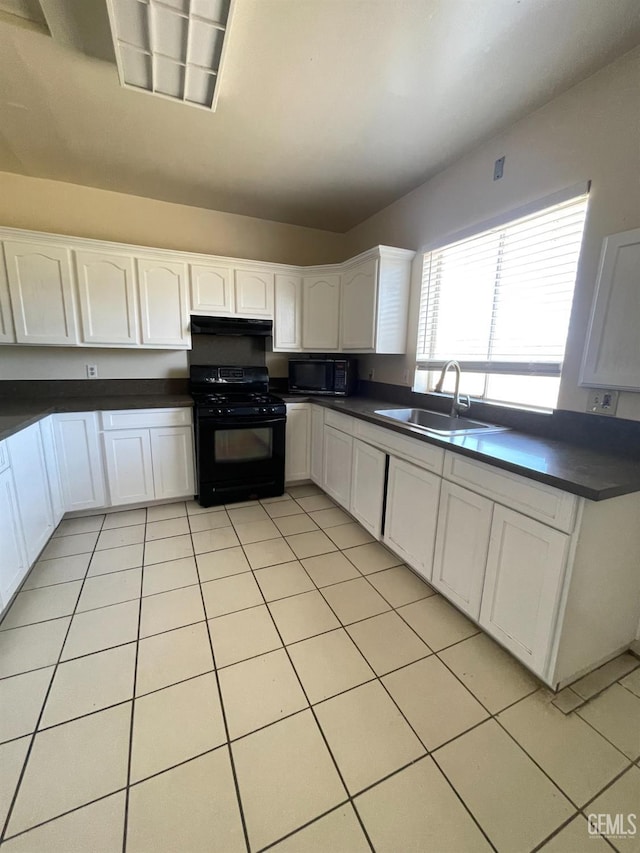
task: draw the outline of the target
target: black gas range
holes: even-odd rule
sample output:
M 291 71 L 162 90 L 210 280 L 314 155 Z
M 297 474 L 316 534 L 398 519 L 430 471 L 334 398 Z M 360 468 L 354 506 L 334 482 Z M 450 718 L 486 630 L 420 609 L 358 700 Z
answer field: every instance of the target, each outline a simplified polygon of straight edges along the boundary
M 254 367 L 191 365 L 189 387 L 195 405 L 194 421 L 197 473 L 198 500 L 202 507 L 284 494 L 284 478 L 286 423 L 286 405 L 280 398 L 268 392 L 268 370 L 264 367 Z

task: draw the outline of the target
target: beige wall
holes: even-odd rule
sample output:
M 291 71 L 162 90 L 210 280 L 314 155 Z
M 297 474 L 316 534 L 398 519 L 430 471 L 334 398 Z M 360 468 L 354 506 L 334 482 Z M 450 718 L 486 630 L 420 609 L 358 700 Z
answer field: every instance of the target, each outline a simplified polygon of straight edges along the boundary
M 577 384 L 603 236 L 640 226 L 640 47 L 475 150 L 426 183 L 348 233 L 348 256 L 378 243 L 417 249 L 444 241 L 454 233 L 589 178 L 592 187 L 558 407 L 584 412 L 588 391 Z M 414 269 L 407 357 L 372 356 L 363 361 L 361 376 L 374 366 L 377 380 L 404 385 L 407 371 L 413 374 L 419 293 L 420 261 L 417 257 Z M 640 420 L 640 394 L 621 393 L 617 416 Z M 494 160 L 506 155 L 504 178 L 497 182 L 492 181 Z
M 0 225 L 84 237 L 116 241 L 140 245 L 283 263 L 302 264 L 326 263 L 344 260 L 345 235 L 260 219 L 165 202 L 73 184 L 0 172 Z
M 172 249 L 275 262 L 298 264 L 326 263 L 344 260 L 345 235 L 138 197 L 66 183 L 0 172 L 0 225 L 41 231 Z M 0 346 L 0 379 L 28 379 L 85 378 L 87 362 L 97 364 L 100 378 L 154 378 L 187 376 L 187 353 L 181 352 L 72 348 Z M 286 359 L 273 354 L 266 359 L 273 376 L 286 376 Z

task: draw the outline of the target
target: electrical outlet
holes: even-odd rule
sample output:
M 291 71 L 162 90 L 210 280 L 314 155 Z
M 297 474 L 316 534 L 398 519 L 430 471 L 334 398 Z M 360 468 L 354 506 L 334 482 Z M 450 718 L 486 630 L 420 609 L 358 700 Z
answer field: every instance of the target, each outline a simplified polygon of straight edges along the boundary
M 403 376 L 403 382 L 406 386 L 410 384 L 410 372 L 409 370 L 405 370 Z
M 88 379 L 98 379 L 98 366 L 95 364 L 86 364 L 86 374 Z
M 375 371 L 372 367 L 368 372 L 368 379 L 369 381 L 373 381 L 375 377 Z
M 505 156 L 503 156 L 495 161 L 494 166 L 493 180 L 500 180 L 503 176 L 504 170 Z
M 614 416 L 617 410 L 618 396 L 618 391 L 599 389 L 594 389 L 589 392 L 588 402 L 586 412 L 597 413 L 603 415 Z

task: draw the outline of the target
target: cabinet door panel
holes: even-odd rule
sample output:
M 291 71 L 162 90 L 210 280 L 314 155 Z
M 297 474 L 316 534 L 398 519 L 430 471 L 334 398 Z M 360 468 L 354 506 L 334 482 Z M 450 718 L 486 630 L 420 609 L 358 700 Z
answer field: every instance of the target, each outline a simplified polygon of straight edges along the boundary
M 27 559 L 24 539 L 18 505 L 18 501 L 11 470 L 7 469 L 0 474 L 0 609 L 6 605 L 26 573 L 29 566 Z
M 285 479 L 287 483 L 299 480 L 307 480 L 310 474 L 309 470 L 310 464 L 310 437 L 311 427 L 310 406 L 306 404 L 287 404 L 286 444 L 285 463 Z
M 493 508 L 492 501 L 444 480 L 441 489 L 432 584 L 474 619 L 478 620 L 484 579 Z
M 3 245 L 0 245 L 0 343 L 11 343 L 15 342 L 15 336 L 10 301 L 8 280 L 6 270 Z
M 97 413 L 56 414 L 54 422 L 56 441 L 56 446 L 65 510 L 70 511 L 104 507 L 106 503 L 103 464 L 98 434 Z
M 193 496 L 194 490 L 193 437 L 193 433 L 191 427 L 170 427 L 166 428 L 157 428 L 150 430 L 155 490 L 155 498 L 160 499 L 164 498 Z
M 384 537 L 384 542 L 427 580 L 431 579 L 441 478 L 412 464 L 391 457 L 389 466 Z
M 235 270 L 235 310 L 238 315 L 246 315 L 252 317 L 273 317 L 273 273 L 244 270 Z
M 311 405 L 311 433 L 310 476 L 313 482 L 322 488 L 324 485 L 324 415 L 325 411 L 321 406 Z
M 591 320 L 583 360 L 580 383 L 588 386 L 633 390 L 640 391 L 640 337 L 638 333 L 638 318 L 640 314 L 640 288 L 638 284 L 638 270 L 640 266 L 640 228 L 608 237 L 604 240 L 597 285 L 593 303 Z
M 350 512 L 376 539 L 380 538 L 381 532 L 386 462 L 386 454 L 354 438 L 353 445 L 352 478 Z
M 339 350 L 340 275 L 328 275 L 326 276 L 306 276 L 303 280 L 303 301 L 302 312 L 303 316 L 302 345 L 305 350 L 310 350 L 320 352 Z
M 73 301 L 70 250 L 41 243 L 15 242 L 7 241 L 4 245 L 16 336 L 18 343 L 72 345 L 78 343 Z
M 149 430 L 116 430 L 103 433 L 103 440 L 109 491 L 112 505 L 130 504 L 154 499 L 154 485 Z
M 567 535 L 513 511 L 496 505 L 494 511 L 486 573 L 480 613 L 480 624 L 514 654 L 539 674 L 544 675 L 553 641 L 558 605 L 564 578 L 569 539 Z
M 53 516 L 53 523 L 56 527 L 64 513 L 64 503 L 60 478 L 58 461 L 56 452 L 53 420 L 53 416 L 50 416 L 39 422 L 42 437 L 50 496 Z
M 7 441 L 11 465 L 26 548 L 27 559 L 30 566 L 33 563 L 53 532 L 53 518 L 42 439 L 39 424 L 37 423 L 11 436 Z
M 278 274 L 275 277 L 275 309 L 273 347 L 274 351 L 296 351 L 300 349 L 302 332 L 301 328 L 302 310 L 302 281 L 301 276 Z
M 148 346 L 186 348 L 189 344 L 186 280 L 186 265 L 180 262 L 158 261 L 138 259 L 138 280 L 143 344 Z
M 134 277 L 134 264 L 131 256 L 78 251 L 75 254 L 78 279 L 78 287 L 82 326 L 82 341 L 86 343 L 117 344 L 137 344 L 137 320 L 135 302 Z
M 199 265 L 191 264 L 190 269 L 191 295 L 191 311 L 198 313 L 210 313 L 216 316 L 221 315 L 228 315 L 233 313 L 233 302 L 232 271 L 229 267 L 209 265 Z
M 375 350 L 376 298 L 377 294 L 377 276 L 378 262 L 373 258 L 346 271 L 342 276 L 341 337 L 341 347 L 343 351 L 362 351 Z
M 324 430 L 324 489 L 337 503 L 348 510 L 350 506 L 352 454 L 353 438 L 331 427 L 325 425 Z

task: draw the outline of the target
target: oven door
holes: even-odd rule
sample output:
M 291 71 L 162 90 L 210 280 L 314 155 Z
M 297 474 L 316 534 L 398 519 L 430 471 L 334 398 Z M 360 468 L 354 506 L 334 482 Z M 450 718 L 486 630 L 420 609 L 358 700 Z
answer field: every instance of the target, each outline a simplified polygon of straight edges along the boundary
M 204 505 L 247 499 L 253 496 L 261 497 L 282 494 L 284 490 L 286 416 L 276 417 L 236 418 L 198 417 L 196 421 L 196 443 L 199 495 L 200 502 Z

